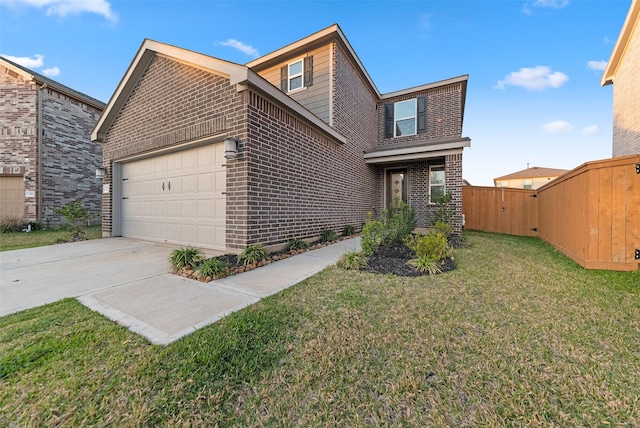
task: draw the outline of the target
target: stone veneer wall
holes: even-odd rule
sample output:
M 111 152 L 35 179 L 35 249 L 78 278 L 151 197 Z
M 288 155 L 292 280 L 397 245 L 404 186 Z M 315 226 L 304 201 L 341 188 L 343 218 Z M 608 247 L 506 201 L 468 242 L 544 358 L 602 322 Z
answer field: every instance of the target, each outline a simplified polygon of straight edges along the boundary
M 41 178 L 42 194 L 41 220 L 46 227 L 66 223 L 65 219 L 52 212 L 52 208 L 59 208 L 66 204 L 80 201 L 89 212 L 92 223 L 96 224 L 100 220 L 102 182 L 95 177 L 95 171 L 102 163 L 102 148 L 100 143 L 90 141 L 90 135 L 101 114 L 102 110 L 49 88 L 38 92 L 41 99 L 43 136 L 42 137 L 42 174 Z
M 101 146 L 90 141 L 90 134 L 102 111 L 50 88 L 39 89 L 33 80 L 24 81 L 20 74 L 0 65 L 0 175 L 17 175 L 29 177 L 25 184 L 25 192 L 34 196 L 25 197 L 24 219 L 30 221 L 41 221 L 44 226 L 53 226 L 61 223 L 60 217 L 52 213 L 51 209 L 80 199 L 94 218 L 99 218 L 101 185 L 95 178 L 95 168 L 101 164 Z M 41 107 L 42 133 L 42 155 L 41 176 L 38 169 L 38 111 Z M 43 191 L 38 193 L 39 186 Z

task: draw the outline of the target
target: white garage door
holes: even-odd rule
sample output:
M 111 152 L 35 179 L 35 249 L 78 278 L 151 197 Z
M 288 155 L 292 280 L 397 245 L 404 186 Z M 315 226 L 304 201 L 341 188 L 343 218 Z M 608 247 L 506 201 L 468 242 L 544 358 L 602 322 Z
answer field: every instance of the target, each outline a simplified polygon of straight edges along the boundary
M 226 175 L 224 167 L 224 143 L 218 143 L 122 164 L 122 235 L 128 237 L 177 244 L 225 250 L 226 203 L 224 194 L 226 183 Z

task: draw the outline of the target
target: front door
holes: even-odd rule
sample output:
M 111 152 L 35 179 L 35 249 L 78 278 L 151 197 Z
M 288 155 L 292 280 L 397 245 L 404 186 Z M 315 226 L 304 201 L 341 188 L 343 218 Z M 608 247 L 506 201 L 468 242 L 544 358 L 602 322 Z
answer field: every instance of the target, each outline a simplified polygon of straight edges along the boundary
M 404 169 L 390 169 L 386 171 L 386 202 L 385 204 L 388 209 L 394 200 L 398 199 L 407 204 L 407 170 L 403 168 Z

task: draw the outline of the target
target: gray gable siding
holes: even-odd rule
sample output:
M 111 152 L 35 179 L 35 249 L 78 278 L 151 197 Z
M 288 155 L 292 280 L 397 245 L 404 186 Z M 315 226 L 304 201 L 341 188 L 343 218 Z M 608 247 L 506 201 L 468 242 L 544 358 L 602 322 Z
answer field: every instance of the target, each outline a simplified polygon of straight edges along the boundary
M 325 122 L 330 124 L 330 67 L 331 63 L 330 56 L 330 44 L 322 47 L 309 51 L 304 55 L 293 57 L 286 61 L 264 70 L 257 73 L 279 89 L 280 87 L 280 68 L 304 56 L 313 56 L 313 85 L 304 89 L 292 92 L 290 96 Z

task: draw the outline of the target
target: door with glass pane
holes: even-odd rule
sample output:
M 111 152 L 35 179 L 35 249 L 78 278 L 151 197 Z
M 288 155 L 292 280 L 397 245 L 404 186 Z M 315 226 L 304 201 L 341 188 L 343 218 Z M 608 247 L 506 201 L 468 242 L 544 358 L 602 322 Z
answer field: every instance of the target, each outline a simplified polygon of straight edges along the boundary
M 394 200 L 398 199 L 407 204 L 407 170 L 403 168 L 404 169 L 389 169 L 386 173 L 386 198 L 385 204 L 387 208 L 392 204 Z

